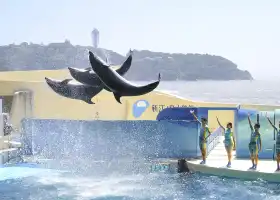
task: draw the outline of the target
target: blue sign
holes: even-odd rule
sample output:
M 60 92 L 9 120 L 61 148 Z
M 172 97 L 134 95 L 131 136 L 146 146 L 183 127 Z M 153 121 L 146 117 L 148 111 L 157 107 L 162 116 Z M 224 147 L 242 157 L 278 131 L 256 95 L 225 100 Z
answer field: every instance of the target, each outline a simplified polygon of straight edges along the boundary
M 140 100 L 136 101 L 133 105 L 133 109 L 132 107 L 133 116 L 136 118 L 139 118 L 147 109 L 149 106 L 149 105 L 148 101 L 144 100 Z
M 170 169 L 170 164 L 168 163 L 157 163 L 152 165 L 151 164 L 150 172 L 168 172 Z

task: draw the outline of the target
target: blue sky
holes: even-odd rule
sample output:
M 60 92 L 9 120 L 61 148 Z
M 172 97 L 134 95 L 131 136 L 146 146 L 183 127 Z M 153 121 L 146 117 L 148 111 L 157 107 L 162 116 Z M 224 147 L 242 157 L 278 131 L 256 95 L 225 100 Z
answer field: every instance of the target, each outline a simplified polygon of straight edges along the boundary
M 124 54 L 131 48 L 140 50 L 145 49 L 155 51 L 175 53 L 205 53 L 219 55 L 229 59 L 236 63 L 240 69 L 246 69 L 252 72 L 253 76 L 260 79 L 279 78 L 280 66 L 280 22 L 280 0 L 274 0 L 156 0 L 0 0 L 0 20 L 1 30 L 0 45 L 14 43 L 18 44 L 24 41 L 38 43 L 61 42 L 68 38 L 72 44 L 91 45 L 90 33 L 94 26 L 100 30 L 100 46 Z

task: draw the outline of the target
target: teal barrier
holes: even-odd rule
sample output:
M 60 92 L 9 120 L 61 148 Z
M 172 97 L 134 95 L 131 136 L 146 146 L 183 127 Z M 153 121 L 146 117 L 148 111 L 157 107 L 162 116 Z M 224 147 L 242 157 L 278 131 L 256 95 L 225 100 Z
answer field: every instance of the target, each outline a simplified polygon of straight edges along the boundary
M 274 136 L 274 130 L 272 126 L 269 123 L 267 119 L 266 114 L 267 113 L 271 121 L 274 123 L 275 119 L 275 112 L 261 111 L 258 113 L 259 118 L 259 122 L 261 126 L 260 130 L 262 141 L 262 150 L 263 151 L 259 152 L 259 158 L 262 158 L 273 159 L 274 149 L 274 143 L 275 145 Z
M 249 152 L 248 145 L 250 141 L 251 130 L 248 121 L 248 112 L 251 113 L 250 117 L 253 125 L 258 122 L 260 123 L 260 130 L 262 142 L 262 151 L 259 152 L 259 158 L 262 159 L 271 159 L 273 158 L 274 150 L 273 152 L 274 146 L 274 131 L 270 124 L 269 123 L 266 118 L 266 112 L 272 121 L 274 121 L 274 112 L 250 110 L 241 109 L 239 110 L 238 110 L 236 138 L 236 157 L 239 158 L 249 158 L 250 156 Z
M 278 132 L 279 130 L 280 114 L 280 109 L 277 109 L 275 110 L 274 121 L 271 121 L 275 123 L 273 124 L 278 128 Z M 273 159 L 277 158 L 276 157 L 276 137 L 277 133 L 274 129 L 273 134 Z

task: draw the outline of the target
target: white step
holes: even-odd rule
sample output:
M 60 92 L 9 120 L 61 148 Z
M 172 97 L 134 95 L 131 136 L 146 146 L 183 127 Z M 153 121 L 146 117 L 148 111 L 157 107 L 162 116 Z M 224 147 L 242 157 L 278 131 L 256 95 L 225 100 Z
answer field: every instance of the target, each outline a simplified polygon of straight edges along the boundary
M 0 151 L 0 164 L 4 164 L 8 162 L 9 160 L 10 159 L 15 157 L 17 153 L 18 148 L 9 148 L 1 150 Z

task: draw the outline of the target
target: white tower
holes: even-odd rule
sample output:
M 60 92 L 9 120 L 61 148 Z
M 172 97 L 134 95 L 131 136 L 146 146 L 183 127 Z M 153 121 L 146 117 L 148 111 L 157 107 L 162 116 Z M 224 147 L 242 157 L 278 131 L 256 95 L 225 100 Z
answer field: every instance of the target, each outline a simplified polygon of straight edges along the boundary
M 92 43 L 94 48 L 98 48 L 99 40 L 99 32 L 95 27 L 91 33 L 92 41 Z

